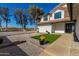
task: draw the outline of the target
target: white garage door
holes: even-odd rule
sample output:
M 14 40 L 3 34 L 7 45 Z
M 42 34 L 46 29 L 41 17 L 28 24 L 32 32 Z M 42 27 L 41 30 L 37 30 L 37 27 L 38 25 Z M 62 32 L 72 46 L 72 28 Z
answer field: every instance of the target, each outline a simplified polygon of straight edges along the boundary
M 41 25 L 43 26 L 38 26 L 38 28 L 39 32 L 46 33 L 46 31 L 50 31 L 48 32 L 52 33 L 52 25 Z
M 55 29 L 55 33 L 64 33 L 65 31 L 65 23 L 57 23 L 55 24 L 54 25 Z

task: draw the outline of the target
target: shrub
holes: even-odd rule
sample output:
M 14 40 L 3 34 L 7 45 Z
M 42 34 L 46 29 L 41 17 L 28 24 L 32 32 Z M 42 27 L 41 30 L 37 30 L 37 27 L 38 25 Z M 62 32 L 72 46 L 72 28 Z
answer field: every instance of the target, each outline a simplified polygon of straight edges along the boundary
M 46 30 L 47 34 L 50 34 L 50 32 Z
M 43 34 L 41 37 L 40 35 L 40 40 L 42 41 L 46 38 Z

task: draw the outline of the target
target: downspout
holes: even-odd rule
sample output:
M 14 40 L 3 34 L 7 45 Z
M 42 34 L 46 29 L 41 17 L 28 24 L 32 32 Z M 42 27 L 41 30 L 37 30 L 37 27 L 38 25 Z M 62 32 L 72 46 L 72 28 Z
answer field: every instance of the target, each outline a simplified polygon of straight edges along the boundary
M 70 10 L 69 9 L 70 13 L 70 19 L 72 22 L 72 14 L 73 14 L 72 10 L 73 8 L 72 7 L 72 3 L 69 4 Z

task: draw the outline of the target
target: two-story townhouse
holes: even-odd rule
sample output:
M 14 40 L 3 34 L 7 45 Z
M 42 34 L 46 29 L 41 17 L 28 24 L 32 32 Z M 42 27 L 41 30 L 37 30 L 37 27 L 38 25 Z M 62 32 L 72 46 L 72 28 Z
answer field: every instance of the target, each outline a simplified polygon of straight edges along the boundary
M 70 16 L 68 10 L 67 4 L 63 3 L 64 4 L 60 4 L 50 11 L 49 14 L 45 15 L 41 18 L 41 20 L 38 24 L 38 28 L 39 32 L 41 32 L 46 33 L 44 32 L 49 31 L 51 33 L 71 33 L 74 29 L 74 21 L 73 23 L 70 19 Z

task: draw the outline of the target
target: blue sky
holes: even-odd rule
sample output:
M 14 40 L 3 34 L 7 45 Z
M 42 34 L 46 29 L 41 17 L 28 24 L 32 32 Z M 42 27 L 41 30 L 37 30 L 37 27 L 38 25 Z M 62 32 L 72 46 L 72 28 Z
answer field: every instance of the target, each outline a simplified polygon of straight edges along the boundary
M 12 16 L 10 16 L 11 21 L 9 22 L 8 26 L 11 27 L 21 27 L 17 25 L 16 22 L 12 14 L 13 14 L 14 9 L 17 8 L 28 9 L 28 8 L 31 3 L 0 3 L 0 7 L 8 7 L 9 9 L 9 14 L 12 15 Z M 60 3 L 32 3 L 39 7 L 43 9 L 45 13 L 48 13 L 55 7 Z M 34 27 L 34 25 L 30 25 L 29 22 L 27 26 L 25 27 L 30 28 Z M 5 22 L 2 22 L 2 27 L 5 27 Z

